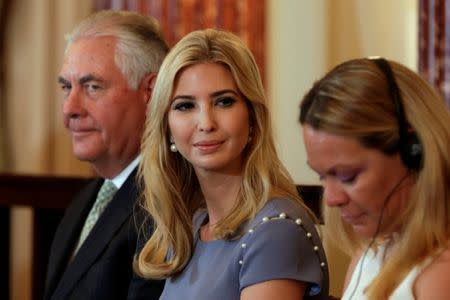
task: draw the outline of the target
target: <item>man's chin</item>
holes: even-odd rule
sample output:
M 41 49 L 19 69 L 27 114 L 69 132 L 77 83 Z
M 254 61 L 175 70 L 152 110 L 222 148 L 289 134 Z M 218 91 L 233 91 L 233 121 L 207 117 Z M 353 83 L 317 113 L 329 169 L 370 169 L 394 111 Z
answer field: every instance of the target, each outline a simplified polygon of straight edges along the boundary
M 73 151 L 74 155 L 78 160 L 86 162 L 93 162 L 97 160 L 99 155 L 98 154 L 86 151 L 74 149 Z

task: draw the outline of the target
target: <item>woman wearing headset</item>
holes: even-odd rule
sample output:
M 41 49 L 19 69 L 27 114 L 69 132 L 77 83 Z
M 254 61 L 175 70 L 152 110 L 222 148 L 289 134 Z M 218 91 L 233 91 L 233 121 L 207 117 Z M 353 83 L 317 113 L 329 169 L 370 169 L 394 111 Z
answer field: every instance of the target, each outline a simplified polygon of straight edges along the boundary
M 379 58 L 350 60 L 336 67 L 314 84 L 301 103 L 300 122 L 303 126 L 303 135 L 309 164 L 319 175 L 324 186 L 325 226 L 331 237 L 353 256 L 346 277 L 343 299 L 450 299 L 450 114 L 442 100 L 425 81 L 412 71 L 397 63 Z

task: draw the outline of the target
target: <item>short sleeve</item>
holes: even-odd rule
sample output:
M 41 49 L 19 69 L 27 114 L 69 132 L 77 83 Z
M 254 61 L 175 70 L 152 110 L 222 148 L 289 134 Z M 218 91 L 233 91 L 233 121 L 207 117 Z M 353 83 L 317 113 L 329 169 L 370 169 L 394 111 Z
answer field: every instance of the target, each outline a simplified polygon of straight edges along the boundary
M 317 232 L 307 232 L 304 227 L 299 224 L 294 220 L 286 218 L 271 218 L 263 221 L 253 229 L 251 229 L 242 240 L 242 258 L 239 263 L 241 264 L 240 277 L 240 290 L 248 286 L 265 281 L 277 279 L 291 279 L 301 281 L 308 284 L 308 292 L 313 295 L 319 293 L 322 286 L 323 278 L 323 270 L 324 262 L 319 258 L 325 255 L 320 241 L 317 245 L 312 241 L 317 241 Z

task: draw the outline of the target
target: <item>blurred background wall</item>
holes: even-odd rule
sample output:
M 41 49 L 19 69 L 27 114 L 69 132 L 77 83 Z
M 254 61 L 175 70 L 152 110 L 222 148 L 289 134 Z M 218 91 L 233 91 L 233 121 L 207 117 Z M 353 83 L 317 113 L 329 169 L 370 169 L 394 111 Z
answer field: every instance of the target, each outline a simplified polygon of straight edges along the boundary
M 276 137 L 281 157 L 297 183 L 318 184 L 317 177 L 307 167 L 298 119 L 298 107 L 300 99 L 314 81 L 335 65 L 350 58 L 378 55 L 399 61 L 413 69 L 417 70 L 418 0 L 382 0 L 374 1 L 352 0 L 335 1 L 329 0 L 265 0 L 265 50 L 264 75 L 268 94 L 270 99 Z M 64 51 L 64 35 L 80 20 L 93 10 L 92 0 L 1 0 L 0 7 L 8 1 L 9 11 L 5 24 L 4 61 L 4 85 L 0 87 L 0 124 L 5 124 L 5 128 L 0 135 L 0 143 L 6 146 L 1 152 L 0 164 L 2 171 L 19 173 L 91 176 L 92 172 L 87 165 L 77 162 L 72 156 L 70 142 L 62 124 L 61 108 L 62 98 L 56 79 Z M 31 294 L 30 267 L 31 212 L 27 208 L 16 207 L 12 215 L 13 241 L 11 250 L 13 254 L 11 299 L 28 300 Z M 332 281 L 331 288 L 334 295 L 340 295 L 347 259 L 333 247 L 325 241 L 331 265 Z

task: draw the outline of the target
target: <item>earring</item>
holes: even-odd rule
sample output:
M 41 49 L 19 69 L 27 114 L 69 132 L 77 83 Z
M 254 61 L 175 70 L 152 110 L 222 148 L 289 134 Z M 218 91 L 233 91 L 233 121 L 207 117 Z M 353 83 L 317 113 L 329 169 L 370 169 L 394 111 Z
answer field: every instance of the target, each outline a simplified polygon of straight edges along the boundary
M 253 136 L 253 126 L 250 126 L 249 130 L 249 134 L 247 144 L 250 144 L 252 142 Z
M 171 145 L 170 143 L 170 151 L 175 153 L 175 152 L 179 151 L 178 150 L 175 143 L 174 142 L 172 135 L 170 138 Z

